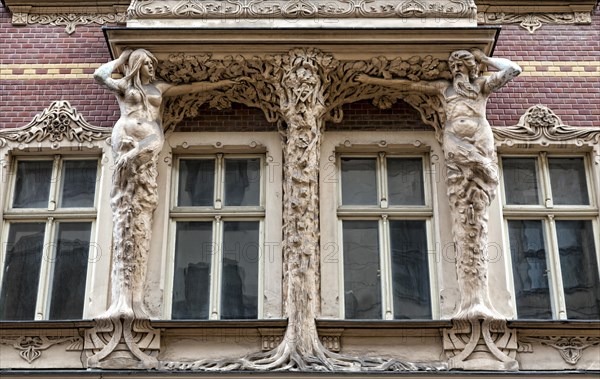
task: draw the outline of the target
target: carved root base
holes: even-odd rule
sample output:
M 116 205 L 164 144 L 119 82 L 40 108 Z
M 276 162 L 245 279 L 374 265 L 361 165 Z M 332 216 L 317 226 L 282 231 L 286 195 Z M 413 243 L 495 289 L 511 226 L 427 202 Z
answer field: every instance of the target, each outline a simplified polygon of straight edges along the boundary
M 206 371 L 285 371 L 351 372 L 362 372 L 437 371 L 447 370 L 447 366 L 444 362 L 422 363 L 414 363 L 392 359 L 361 357 L 354 357 L 331 352 L 319 343 L 310 355 L 302 354 L 297 345 L 284 341 L 277 348 L 268 352 L 254 353 L 242 358 L 221 360 L 204 360 L 193 362 L 161 362 L 160 368 L 165 370 Z
M 160 348 L 160 331 L 151 327 L 148 320 L 132 320 L 120 318 L 116 319 L 97 319 L 97 326 L 85 332 L 84 352 L 86 352 L 88 368 L 117 369 L 136 369 L 145 370 L 158 368 L 158 361 L 156 357 Z
M 519 367 L 515 358 L 518 347 L 516 331 L 507 327 L 505 320 L 494 320 L 472 319 L 470 320 L 453 320 L 453 328 L 444 330 L 444 349 L 449 359 L 448 363 L 449 369 L 471 370 L 517 371 Z

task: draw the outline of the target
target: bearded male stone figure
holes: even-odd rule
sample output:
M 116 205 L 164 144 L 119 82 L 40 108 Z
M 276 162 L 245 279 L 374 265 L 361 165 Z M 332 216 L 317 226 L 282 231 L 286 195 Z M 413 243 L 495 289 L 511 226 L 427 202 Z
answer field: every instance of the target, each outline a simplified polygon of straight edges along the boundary
M 453 219 L 453 232 L 456 251 L 459 288 L 461 295 L 461 302 L 453 318 L 460 319 L 503 319 L 504 317 L 494 310 L 489 297 L 487 257 L 487 231 L 488 207 L 495 196 L 498 183 L 498 167 L 492 130 L 486 118 L 486 103 L 491 93 L 497 91 L 522 72 L 519 66 L 508 59 L 487 57 L 483 52 L 475 49 L 471 51 L 461 50 L 450 53 L 448 64 L 454 78 L 452 82 L 447 80 L 417 81 L 402 79 L 387 79 L 371 77 L 363 74 L 357 76 L 356 81 L 366 84 L 383 86 L 404 92 L 418 92 L 432 96 L 439 96 L 445 115 L 442 145 L 444 150 L 449 201 Z M 479 68 L 482 64 L 499 70 L 488 76 L 480 76 Z

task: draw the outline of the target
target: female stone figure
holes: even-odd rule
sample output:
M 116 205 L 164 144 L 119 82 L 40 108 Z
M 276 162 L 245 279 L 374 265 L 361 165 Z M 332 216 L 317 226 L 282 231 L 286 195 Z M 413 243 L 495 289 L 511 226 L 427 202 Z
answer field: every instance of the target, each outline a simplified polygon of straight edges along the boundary
M 158 203 L 157 184 L 157 162 L 164 140 L 162 121 L 163 98 L 167 97 L 212 90 L 231 86 L 236 83 L 230 79 L 217 82 L 199 82 L 182 85 L 175 85 L 155 79 L 155 72 L 158 61 L 148 50 L 139 49 L 134 51 L 126 50 L 116 59 L 101 66 L 94 74 L 95 80 L 115 93 L 120 109 L 120 117 L 113 129 L 111 139 L 115 167 L 111 196 L 111 204 L 113 215 L 113 261 L 111 306 L 105 313 L 97 318 L 98 323 L 96 333 L 110 333 L 104 339 L 106 343 L 102 350 L 89 359 L 88 364 L 92 366 L 98 365 L 100 360 L 110 354 L 117 344 L 124 341 L 137 358 L 144 361 L 144 355 L 133 341 L 134 321 L 147 320 L 149 317 L 143 304 L 143 287 L 145 280 L 153 213 Z M 120 67 L 125 75 L 120 79 L 112 79 L 111 74 Z M 143 362 L 147 366 L 152 366 L 153 362 Z

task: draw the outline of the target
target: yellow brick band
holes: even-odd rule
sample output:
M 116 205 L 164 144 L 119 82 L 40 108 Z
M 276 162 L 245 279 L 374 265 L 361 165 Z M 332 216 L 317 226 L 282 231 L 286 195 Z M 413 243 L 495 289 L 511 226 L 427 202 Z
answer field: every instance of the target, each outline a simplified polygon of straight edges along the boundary
M 5 80 L 44 80 L 79 79 L 92 79 L 92 75 L 94 70 L 99 67 L 102 63 L 84 63 L 62 64 L 4 64 L 0 65 L 0 79 Z M 517 63 L 522 66 L 524 71 L 521 76 L 528 77 L 600 77 L 600 61 L 518 61 Z

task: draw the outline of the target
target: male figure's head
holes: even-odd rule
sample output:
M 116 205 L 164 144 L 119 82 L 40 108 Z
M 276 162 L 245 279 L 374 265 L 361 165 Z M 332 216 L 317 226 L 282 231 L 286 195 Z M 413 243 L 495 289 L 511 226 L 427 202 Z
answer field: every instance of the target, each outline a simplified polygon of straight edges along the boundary
M 472 84 L 470 80 L 477 78 L 479 74 L 479 68 L 474 56 L 471 52 L 464 50 L 459 50 L 451 53 L 448 60 L 448 64 L 454 78 L 453 83 L 454 90 L 460 95 L 472 99 L 477 98 L 479 92 L 477 87 Z

